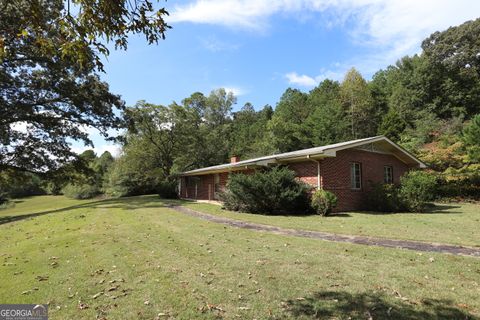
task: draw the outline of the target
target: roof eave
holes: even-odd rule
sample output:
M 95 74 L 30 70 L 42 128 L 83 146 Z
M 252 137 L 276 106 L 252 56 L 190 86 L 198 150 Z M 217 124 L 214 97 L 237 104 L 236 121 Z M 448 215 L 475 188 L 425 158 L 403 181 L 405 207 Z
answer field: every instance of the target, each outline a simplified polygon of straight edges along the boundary
M 327 148 L 313 152 L 306 152 L 302 153 L 302 150 L 295 152 L 291 152 L 283 156 L 281 155 L 274 155 L 270 157 L 263 157 L 256 160 L 254 159 L 251 161 L 246 160 L 239 163 L 227 164 L 188 171 L 179 174 L 179 176 L 186 176 L 203 175 L 217 173 L 236 171 L 246 170 L 261 167 L 265 167 L 272 164 L 279 163 L 286 163 L 311 159 L 316 160 L 328 157 L 335 157 L 337 152 L 346 149 L 354 148 L 369 143 L 373 143 L 381 141 L 385 141 L 411 160 L 410 164 L 418 165 L 419 168 L 427 168 L 427 165 L 408 152 L 408 151 L 384 136 L 378 136 L 351 143 L 347 143 L 339 146 Z M 407 163 L 404 159 L 403 162 Z

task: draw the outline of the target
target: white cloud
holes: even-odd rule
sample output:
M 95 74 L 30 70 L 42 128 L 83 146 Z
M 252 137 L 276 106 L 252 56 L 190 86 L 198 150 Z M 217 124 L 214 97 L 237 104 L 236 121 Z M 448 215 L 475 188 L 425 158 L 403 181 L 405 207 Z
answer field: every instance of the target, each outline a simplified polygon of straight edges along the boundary
M 171 13 L 170 23 L 186 22 L 217 25 L 233 28 L 250 30 L 257 33 L 266 31 L 270 26 L 269 20 L 272 16 L 281 14 L 298 19 L 316 14 L 320 14 L 316 21 L 320 21 L 325 27 L 341 27 L 347 29 L 353 43 L 357 45 L 370 50 L 366 53 L 343 63 L 345 65 L 354 65 L 361 71 L 368 74 L 395 61 L 403 56 L 419 52 L 421 41 L 433 32 L 439 30 L 443 30 L 453 25 L 458 25 L 465 21 L 475 19 L 480 11 L 480 1 L 460 0 L 452 1 L 442 0 L 259 0 L 195 0 L 188 4 L 175 6 Z M 312 76 L 291 73 L 289 79 L 308 85 L 313 84 L 312 79 L 318 82 L 322 75 Z M 338 73 L 345 68 L 338 67 L 322 73 Z
M 219 87 L 224 88 L 227 93 L 230 92 L 234 94 L 237 97 L 245 94 L 246 92 L 245 90 L 239 87 L 227 86 L 221 86 Z
M 322 81 L 326 79 L 341 81 L 348 69 L 345 68 L 345 66 L 337 66 L 337 71 L 326 70 L 322 70 L 321 73 L 315 76 L 311 76 L 304 74 L 300 75 L 295 72 L 286 73 L 285 77 L 287 78 L 289 84 L 297 86 L 306 87 L 313 87 L 317 85 Z
M 189 22 L 222 25 L 230 27 L 236 27 L 259 30 L 265 28 L 266 24 L 257 18 L 271 15 L 275 11 L 275 7 L 279 7 L 280 1 L 276 4 L 269 1 L 245 1 L 223 0 L 199 0 L 189 4 L 181 6 L 176 6 L 168 19 L 168 23 L 185 22 Z
M 314 86 L 318 83 L 317 80 L 309 76 L 305 75 L 300 75 L 295 72 L 290 72 L 292 73 L 288 73 L 285 75 L 288 80 L 290 84 L 302 86 L 306 87 L 310 87 Z

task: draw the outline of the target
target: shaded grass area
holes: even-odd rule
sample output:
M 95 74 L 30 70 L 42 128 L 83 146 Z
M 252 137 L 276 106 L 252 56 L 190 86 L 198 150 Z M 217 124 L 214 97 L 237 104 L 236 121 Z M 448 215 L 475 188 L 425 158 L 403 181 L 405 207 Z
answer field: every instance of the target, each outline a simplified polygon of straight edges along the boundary
M 466 311 L 454 306 L 451 300 L 446 300 L 424 299 L 421 303 L 429 307 L 422 309 L 415 308 L 407 299 L 400 298 L 392 301 L 385 293 L 380 292 L 370 292 L 355 294 L 342 291 L 320 291 L 302 299 L 288 300 L 285 304 L 286 309 L 297 318 L 309 317 L 331 319 L 340 316 L 345 319 L 386 319 L 409 320 L 424 319 L 424 320 L 447 319 L 469 319 L 471 316 Z
M 99 201 L 68 200 L 62 197 L 36 197 L 25 200 L 14 208 L 0 211 L 0 217 L 27 217 L 0 224 L 0 303 L 50 303 L 50 319 L 89 319 L 97 317 L 111 319 L 197 318 L 210 319 L 221 317 L 229 319 L 341 318 L 374 318 L 427 319 L 478 318 L 480 311 L 480 267 L 478 259 L 336 243 L 261 233 L 227 227 L 183 215 L 167 208 L 167 202 L 152 196 Z
M 295 215 L 271 216 L 255 214 L 241 213 L 224 210 L 218 205 L 179 200 L 175 203 L 203 212 L 241 220 L 287 228 L 321 231 L 343 234 L 411 240 L 444 243 L 480 247 L 480 204 L 437 204 L 429 208 L 427 213 L 396 213 L 392 214 L 369 212 L 352 212 L 336 214 L 328 217 L 321 217 L 317 215 Z

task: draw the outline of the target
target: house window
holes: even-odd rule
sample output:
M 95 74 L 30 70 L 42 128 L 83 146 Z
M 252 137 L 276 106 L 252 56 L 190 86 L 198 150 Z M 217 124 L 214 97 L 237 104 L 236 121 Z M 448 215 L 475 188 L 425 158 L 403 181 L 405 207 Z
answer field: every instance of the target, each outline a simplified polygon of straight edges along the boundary
M 384 183 L 387 184 L 392 184 L 393 182 L 393 167 L 391 166 L 384 166 Z
M 361 189 L 362 185 L 361 180 L 361 164 L 356 162 L 355 162 L 351 164 L 351 188 L 357 190 Z

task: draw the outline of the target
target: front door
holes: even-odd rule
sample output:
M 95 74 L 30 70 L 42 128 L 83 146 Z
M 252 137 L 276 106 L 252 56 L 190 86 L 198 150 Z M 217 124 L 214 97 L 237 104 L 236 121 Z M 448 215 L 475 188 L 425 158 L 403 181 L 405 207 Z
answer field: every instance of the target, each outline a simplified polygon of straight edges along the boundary
M 213 198 L 216 200 L 220 199 L 219 198 L 219 194 L 221 190 L 220 189 L 220 176 L 217 172 L 217 174 L 214 174 L 214 193 Z

